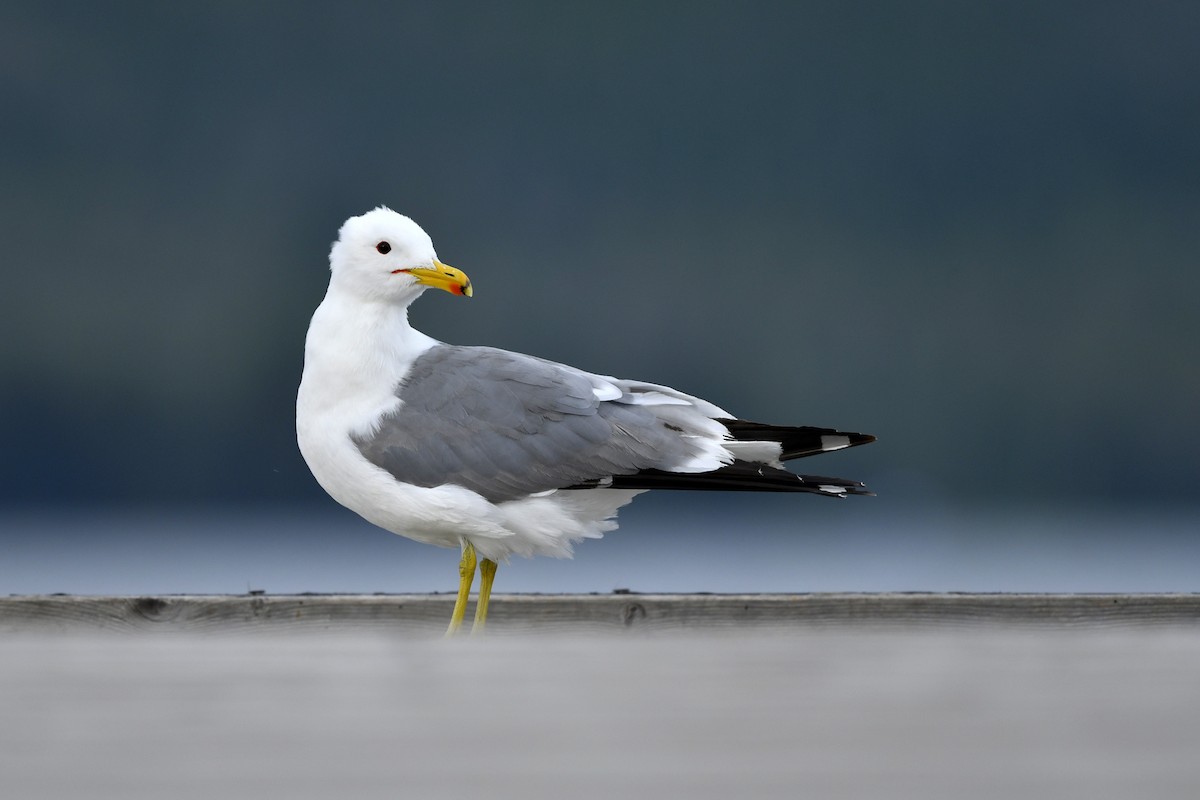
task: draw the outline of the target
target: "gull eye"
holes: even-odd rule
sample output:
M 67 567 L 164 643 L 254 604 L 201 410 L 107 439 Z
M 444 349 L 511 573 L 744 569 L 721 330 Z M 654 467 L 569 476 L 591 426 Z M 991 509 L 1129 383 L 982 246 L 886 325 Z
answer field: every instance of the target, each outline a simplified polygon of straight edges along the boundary
M 390 252 L 392 248 L 389 242 L 385 241 L 380 241 L 375 248 L 380 254 L 386 254 Z

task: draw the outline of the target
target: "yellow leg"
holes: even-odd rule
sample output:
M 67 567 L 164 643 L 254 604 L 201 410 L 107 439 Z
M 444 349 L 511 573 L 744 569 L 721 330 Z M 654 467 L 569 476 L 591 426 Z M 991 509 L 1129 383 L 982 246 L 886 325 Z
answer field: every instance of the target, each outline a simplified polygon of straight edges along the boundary
M 451 620 L 445 635 L 451 636 L 457 633 L 462 624 L 476 568 L 476 555 L 473 546 L 468 542 L 464 541 L 459 568 L 460 576 L 460 585 Z
M 485 626 L 492 587 L 497 568 L 497 562 L 487 559 L 482 559 L 479 565 L 481 581 L 480 589 L 472 631 L 472 634 L 481 633 Z

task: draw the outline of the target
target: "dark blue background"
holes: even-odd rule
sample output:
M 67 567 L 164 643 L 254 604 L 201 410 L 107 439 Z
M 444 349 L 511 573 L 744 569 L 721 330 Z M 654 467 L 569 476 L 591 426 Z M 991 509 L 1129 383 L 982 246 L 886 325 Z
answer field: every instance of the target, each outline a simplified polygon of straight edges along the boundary
M 878 434 L 879 444 L 821 459 L 820 472 L 864 479 L 881 497 L 827 508 L 810 498 L 735 504 L 753 530 L 757 513 L 876 527 L 885 537 L 890 519 L 930 520 L 903 529 L 945 532 L 940 514 L 1090 514 L 1142 521 L 1107 535 L 1152 536 L 1160 515 L 1199 521 L 1200 417 L 1200 9 L 1192 3 L 501 3 L 15 3 L 0 7 L 0 223 L 5 250 L 0 309 L 0 510 L 9 543 L 50 541 L 37 519 L 65 532 L 53 558 L 11 568 L 30 576 L 84 555 L 70 543 L 96 535 L 95 520 L 150 512 L 163 532 L 185 519 L 331 510 L 294 448 L 293 407 L 307 319 L 324 292 L 328 247 L 343 219 L 382 203 L 415 217 L 433 236 L 442 259 L 472 276 L 474 300 L 429 295 L 413 310 L 416 325 L 444 341 L 505 346 L 605 373 L 672 384 L 752 419 L 838 426 Z M 664 526 L 692 498 L 654 500 Z M 968 524 L 951 528 L 958 538 L 994 536 Z M 269 528 L 244 521 L 244 537 Z

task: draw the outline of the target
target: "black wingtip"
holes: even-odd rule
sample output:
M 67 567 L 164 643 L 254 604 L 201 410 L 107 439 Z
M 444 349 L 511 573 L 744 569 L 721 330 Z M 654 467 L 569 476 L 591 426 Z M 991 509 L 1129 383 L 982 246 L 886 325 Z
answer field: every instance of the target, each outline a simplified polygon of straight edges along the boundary
M 875 493 L 867 489 L 864 483 L 853 480 L 821 476 L 795 475 L 801 482 L 814 487 L 816 491 L 826 496 L 843 498 L 850 495 L 861 496 L 875 496 Z
M 718 422 L 724 426 L 735 441 L 763 441 L 779 443 L 781 450 L 780 459 L 784 461 L 868 444 L 877 440 L 874 435 L 813 426 L 783 426 L 736 419 L 719 419 Z
M 605 488 L 646 490 L 651 489 L 754 492 L 803 492 L 832 497 L 844 497 L 850 495 L 873 495 L 862 482 L 847 479 L 821 476 L 798 475 L 787 470 L 745 461 L 736 461 L 719 469 L 703 473 L 678 473 L 649 469 L 631 475 L 615 476 L 605 481 L 595 481 L 568 487 L 572 489 Z

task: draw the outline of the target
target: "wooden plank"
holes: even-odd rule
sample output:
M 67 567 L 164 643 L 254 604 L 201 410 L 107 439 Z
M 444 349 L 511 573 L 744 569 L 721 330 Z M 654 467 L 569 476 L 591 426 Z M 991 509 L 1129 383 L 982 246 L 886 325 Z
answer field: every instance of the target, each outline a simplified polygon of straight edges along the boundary
M 489 800 L 609 800 L 613 798 L 851 798 L 917 800 L 1122 800 L 1141 798 L 1189 800 L 1200 796 L 1200 639 L 1194 627 L 1064 629 L 1043 625 L 1005 626 L 986 623 L 971 628 L 755 628 L 732 635 L 706 632 L 606 636 L 518 635 L 459 641 L 374 631 L 263 635 L 0 635 L 0 797 L 18 800 L 161 800 L 165 798 L 285 798 L 295 800 L 485 797 Z
M 1078 628 L 1200 625 L 1200 594 L 1090 595 L 1019 594 L 844 593 L 719 595 L 693 594 L 681 595 L 616 593 L 609 595 L 498 595 L 493 598 L 489 620 L 490 632 L 743 629 L 749 627 L 886 627 L 909 628 L 1035 625 Z M 153 597 L 15 596 L 0 599 L 0 632 L 42 631 L 215 632 L 378 630 L 439 634 L 445 627 L 454 599 L 449 595 L 255 595 L 233 596 L 166 595 Z

